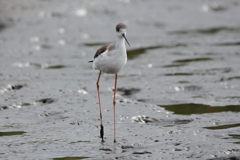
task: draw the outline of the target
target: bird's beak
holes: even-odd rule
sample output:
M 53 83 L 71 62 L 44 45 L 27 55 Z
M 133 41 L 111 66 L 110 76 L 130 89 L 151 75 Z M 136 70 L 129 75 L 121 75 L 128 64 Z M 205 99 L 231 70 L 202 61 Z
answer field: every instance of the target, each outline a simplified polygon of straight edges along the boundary
M 122 34 L 122 35 L 125 39 L 128 45 L 130 46 L 130 45 L 125 35 L 126 34 Z

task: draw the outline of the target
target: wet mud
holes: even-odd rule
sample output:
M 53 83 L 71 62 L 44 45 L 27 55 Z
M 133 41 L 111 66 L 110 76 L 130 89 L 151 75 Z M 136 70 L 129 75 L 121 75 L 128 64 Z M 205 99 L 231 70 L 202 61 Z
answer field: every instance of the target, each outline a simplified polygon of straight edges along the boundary
M 143 1 L 122 0 L 113 2 L 109 0 L 97 1 L 50 1 L 10 0 L 0 2 L 0 144 L 0 159 L 47 159 L 58 160 L 81 159 L 97 160 L 124 159 L 202 159 L 210 160 L 240 159 L 240 121 L 239 117 L 240 107 L 240 67 L 239 63 L 240 49 L 239 41 L 240 37 L 240 22 L 238 17 L 240 10 L 240 3 L 234 0 L 224 1 L 165 1 L 161 0 Z M 93 70 L 90 63 L 96 51 L 101 45 L 114 41 L 115 25 L 120 22 L 126 23 L 128 27 L 127 37 L 132 47 L 127 46 L 128 62 L 119 74 L 117 90 L 117 143 L 113 143 L 113 110 L 112 101 L 113 95 L 114 75 L 103 74 L 100 81 L 100 90 L 103 110 L 104 142 L 102 142 L 99 133 L 100 128 L 96 84 L 98 72 Z

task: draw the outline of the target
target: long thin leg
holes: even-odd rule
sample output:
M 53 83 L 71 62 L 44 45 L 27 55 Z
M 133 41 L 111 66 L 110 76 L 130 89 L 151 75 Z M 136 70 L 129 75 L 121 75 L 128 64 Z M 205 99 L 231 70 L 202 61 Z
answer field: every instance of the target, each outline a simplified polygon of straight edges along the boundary
M 115 78 L 114 93 L 113 103 L 114 109 L 114 143 L 116 143 L 116 96 L 117 84 L 117 80 L 118 76 L 116 73 Z
M 96 83 L 98 95 L 98 99 L 100 114 L 100 128 L 101 126 L 100 131 L 100 136 L 102 139 L 103 142 L 104 140 L 103 141 L 104 133 L 104 129 L 102 121 L 102 111 L 100 99 L 99 84 L 101 74 L 101 70 L 99 73 L 99 75 Z

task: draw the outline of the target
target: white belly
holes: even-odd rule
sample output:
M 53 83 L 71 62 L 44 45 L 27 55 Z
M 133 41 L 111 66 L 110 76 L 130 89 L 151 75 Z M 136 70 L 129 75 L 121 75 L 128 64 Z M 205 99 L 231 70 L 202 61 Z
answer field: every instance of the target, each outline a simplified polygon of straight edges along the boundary
M 116 74 L 123 68 L 127 61 L 127 56 L 126 51 L 120 51 L 112 50 L 110 53 L 107 51 L 104 52 L 96 58 L 94 60 L 93 65 L 93 69 L 102 71 L 102 72 L 110 74 Z

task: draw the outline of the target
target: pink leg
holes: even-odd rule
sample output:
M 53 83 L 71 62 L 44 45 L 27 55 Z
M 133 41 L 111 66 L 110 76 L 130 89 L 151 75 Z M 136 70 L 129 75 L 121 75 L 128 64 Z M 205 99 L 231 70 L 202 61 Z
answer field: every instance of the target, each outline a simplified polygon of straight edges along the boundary
M 104 140 L 103 141 L 104 133 L 104 129 L 102 121 L 102 112 L 100 99 L 99 84 L 101 72 L 100 70 L 99 75 L 96 83 L 98 95 L 98 100 L 100 112 L 100 128 L 101 126 L 100 132 L 100 136 L 102 139 L 103 142 Z
M 115 78 L 114 93 L 113 103 L 114 109 L 114 143 L 116 143 L 116 96 L 117 84 L 117 80 L 118 76 L 116 73 Z

